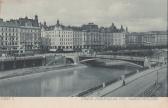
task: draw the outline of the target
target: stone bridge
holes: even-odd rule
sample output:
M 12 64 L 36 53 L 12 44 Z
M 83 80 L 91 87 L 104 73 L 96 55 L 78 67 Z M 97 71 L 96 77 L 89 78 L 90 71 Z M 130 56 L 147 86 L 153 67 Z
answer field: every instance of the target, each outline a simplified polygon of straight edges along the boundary
M 76 64 L 80 63 L 79 62 L 79 56 L 83 54 L 81 53 L 60 53 L 58 54 L 64 57 L 65 57 L 66 61 L 66 62 L 70 62 Z
M 145 57 L 144 58 L 142 57 L 136 57 L 126 56 L 122 56 L 108 55 L 92 55 L 94 56 L 90 55 L 86 55 L 88 56 L 80 56 L 79 58 L 80 62 L 85 62 L 92 61 L 98 59 L 104 59 L 119 60 L 126 61 L 132 63 L 145 67 L 149 67 L 150 68 L 151 67 L 149 59 Z

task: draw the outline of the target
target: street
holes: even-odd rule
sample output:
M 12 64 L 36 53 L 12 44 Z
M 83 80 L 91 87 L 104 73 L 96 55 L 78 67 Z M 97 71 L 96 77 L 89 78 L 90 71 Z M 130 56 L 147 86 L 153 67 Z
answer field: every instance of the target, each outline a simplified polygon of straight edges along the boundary
M 147 70 L 143 72 L 141 72 L 135 75 L 129 77 L 125 79 L 126 83 L 126 85 L 124 86 L 122 86 L 122 82 L 121 80 L 117 82 L 102 89 L 96 91 L 86 96 L 95 97 L 99 96 L 104 97 L 102 96 L 109 97 L 128 97 L 137 96 L 142 93 L 152 85 L 156 82 L 157 82 L 157 78 L 159 83 L 160 82 L 161 82 L 166 79 L 166 75 L 167 69 L 164 65 L 164 67 L 161 67 L 160 72 L 159 70 L 157 75 L 157 71 L 154 70 L 158 70 L 160 67 L 149 69 L 151 70 Z
M 154 84 L 155 81 L 157 81 L 157 72 L 153 72 L 153 73 L 147 75 L 136 80 L 135 80 L 132 82 L 122 87 L 121 88 L 116 90 L 116 91 L 109 93 L 103 96 L 109 97 L 113 96 L 113 97 L 117 96 L 118 97 L 122 97 L 120 96 L 125 97 L 132 96 L 136 96 L 143 92 L 149 87 L 153 84 Z M 166 68 L 165 68 L 161 70 L 158 75 L 158 81 L 160 82 L 166 78 Z

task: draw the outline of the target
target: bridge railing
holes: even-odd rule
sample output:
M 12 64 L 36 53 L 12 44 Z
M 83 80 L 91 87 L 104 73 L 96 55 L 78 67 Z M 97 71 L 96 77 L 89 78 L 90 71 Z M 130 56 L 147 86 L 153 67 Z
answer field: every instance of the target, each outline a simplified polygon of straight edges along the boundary
M 112 58 L 117 59 L 130 60 L 135 60 L 144 61 L 145 59 L 146 58 L 138 57 L 124 56 L 108 55 L 93 55 L 95 56 L 91 55 L 86 55 L 83 57 L 90 57 L 103 58 L 107 58 L 111 59 Z
M 89 89 L 85 90 L 84 91 L 74 95 L 73 96 L 81 97 L 84 96 L 89 96 L 89 94 L 93 94 L 92 93 L 102 89 L 104 88 L 104 84 L 105 86 L 105 87 L 110 85 L 116 82 L 116 83 L 121 80 L 123 79 L 120 78 L 115 78 L 115 79 L 108 81 L 104 82 L 101 84 Z M 126 79 L 130 77 L 131 76 L 135 75 L 133 79 L 132 79 L 128 82 L 126 83 L 129 83 L 135 80 L 136 79 L 137 79 L 146 75 L 147 74 L 149 74 L 160 70 L 160 68 L 156 70 L 149 72 L 145 73 L 145 74 L 141 72 L 143 72 L 149 68 L 145 68 L 141 70 L 140 69 L 138 73 L 134 71 L 133 71 L 129 73 L 125 74 L 125 77 Z M 119 86 L 118 84 L 118 87 L 122 87 L 123 86 L 121 82 Z M 163 68 L 165 68 L 164 66 Z

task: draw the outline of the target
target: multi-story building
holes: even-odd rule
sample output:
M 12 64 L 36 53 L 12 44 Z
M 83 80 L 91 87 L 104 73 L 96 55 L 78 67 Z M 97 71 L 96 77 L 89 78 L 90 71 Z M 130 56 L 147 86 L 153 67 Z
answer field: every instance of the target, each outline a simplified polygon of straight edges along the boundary
M 46 22 L 43 26 L 42 24 L 42 37 L 49 38 L 50 42 L 50 51 L 64 50 L 69 51 L 78 51 L 82 49 L 90 49 L 99 50 L 103 48 L 107 48 L 114 45 L 115 46 L 125 47 L 125 33 L 123 28 L 121 25 L 121 29 L 117 29 L 113 23 L 109 28 L 105 28 L 103 27 L 99 28 L 98 25 L 93 24 L 95 23 L 89 23 L 80 27 L 69 26 L 65 26 L 60 24 L 58 20 L 57 23 L 58 24 L 51 26 L 46 26 Z M 116 39 L 113 39 L 114 38 Z
M 77 50 L 82 48 L 82 36 L 80 36 L 84 33 L 80 31 L 79 32 L 78 28 L 70 27 L 70 26 L 68 27 L 60 24 L 58 20 L 57 23 L 57 24 L 53 26 L 43 27 L 42 28 L 42 37 L 48 37 L 50 40 L 50 51 L 64 50 L 65 51 L 72 51 Z
M 120 32 L 122 33 L 113 33 L 113 39 L 112 46 L 121 47 L 126 47 L 126 33 L 124 32 Z
M 72 49 L 77 50 L 83 49 L 82 48 L 82 38 L 84 34 L 85 33 L 79 30 L 74 30 L 73 28 L 73 44 L 74 48 Z
M 80 31 L 82 32 L 81 38 L 82 36 L 81 40 L 82 42 L 82 49 L 88 49 L 89 47 L 89 39 L 86 31 L 84 30 Z
M 163 31 L 155 31 L 151 32 L 145 32 L 133 33 L 129 33 L 126 35 L 127 45 L 129 47 L 156 47 L 163 46 L 167 46 L 167 33 Z
M 41 33 L 40 28 L 38 24 L 38 18 L 39 17 L 35 16 L 35 19 L 29 19 L 26 17 L 24 18 L 20 18 L 17 20 L 3 21 L 1 18 L 0 23 L 0 28 L 1 44 L 3 52 L 3 53 L 7 53 L 9 54 L 21 52 L 32 51 L 39 50 L 40 46 L 40 39 Z
M 127 47 L 142 47 L 143 45 L 143 40 L 142 42 L 144 33 L 140 33 L 134 32 L 132 33 L 127 33 L 126 36 L 126 41 Z
M 44 53 L 48 52 L 50 48 L 51 44 L 51 39 L 50 39 L 48 34 L 47 36 L 47 32 L 44 32 L 44 28 L 46 27 L 46 23 L 45 21 L 44 26 L 41 26 L 40 24 L 41 30 L 41 51 Z
M 0 57 L 2 53 L 2 36 L 0 34 Z
M 107 48 L 113 45 L 113 33 L 109 32 L 101 31 L 99 33 L 101 37 L 101 43 L 100 43 L 102 47 L 103 48 Z
M 123 27 L 122 25 L 120 29 L 117 29 L 117 28 L 114 24 L 113 22 L 111 26 L 107 28 L 101 27 L 100 30 L 101 40 L 101 44 L 102 44 L 104 48 L 119 47 L 125 47 L 126 45 L 126 38 L 125 36 L 127 32 L 127 28 L 126 27 L 126 32 Z
M 99 31 L 98 25 L 96 25 L 93 23 L 89 23 L 86 25 L 82 25 L 81 29 L 86 33 L 83 33 L 87 35 L 85 36 L 86 40 L 86 45 L 85 45 L 87 49 L 98 49 L 102 46 L 101 43 L 101 39 Z
M 150 42 L 152 46 L 166 46 L 167 48 L 167 32 L 165 31 L 154 31 L 147 33 L 150 38 L 152 38 Z

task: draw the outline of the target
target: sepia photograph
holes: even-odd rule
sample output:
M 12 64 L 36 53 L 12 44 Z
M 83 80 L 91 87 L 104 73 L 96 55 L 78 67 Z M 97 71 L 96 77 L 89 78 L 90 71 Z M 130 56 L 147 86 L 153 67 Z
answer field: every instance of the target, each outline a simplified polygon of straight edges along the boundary
M 79 97 L 167 97 L 168 93 L 167 54 L 168 32 L 167 27 L 167 0 L 0 0 L 0 97 L 72 97 L 70 98 Z

